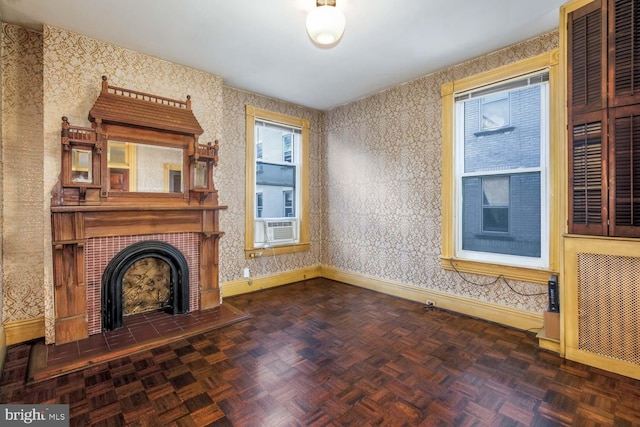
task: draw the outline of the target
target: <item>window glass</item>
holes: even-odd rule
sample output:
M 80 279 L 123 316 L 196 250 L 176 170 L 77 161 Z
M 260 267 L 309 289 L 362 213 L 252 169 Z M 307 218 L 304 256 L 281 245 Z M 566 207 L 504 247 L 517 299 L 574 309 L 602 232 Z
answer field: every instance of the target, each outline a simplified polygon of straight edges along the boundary
M 289 254 L 309 250 L 309 120 L 262 109 L 246 104 L 246 142 L 245 168 L 246 174 L 245 209 L 245 257 L 250 258 L 265 255 L 264 249 L 269 248 L 269 255 Z
M 483 97 L 480 110 L 481 110 L 481 130 L 493 130 L 502 128 L 510 125 L 510 106 L 508 93 L 499 93 Z
M 262 224 L 256 222 L 257 228 L 265 229 L 266 233 L 255 233 L 255 246 L 294 243 L 299 223 L 295 221 L 288 222 L 286 227 L 294 228 L 289 235 L 290 239 L 275 239 L 273 232 L 277 226 L 279 231 L 284 225 L 279 222 L 268 221 L 281 218 L 297 218 L 296 206 L 299 195 L 299 160 L 295 154 L 300 152 L 301 136 L 301 128 L 255 119 L 255 150 L 256 154 L 255 167 L 256 218 L 264 219 Z
M 262 218 L 263 204 L 263 200 L 262 193 L 258 192 L 256 195 L 256 218 Z
M 498 232 L 509 233 L 509 177 L 486 177 L 482 178 L 482 207 L 482 232 Z
M 489 93 L 485 90 L 456 96 L 455 114 L 456 132 L 456 151 L 459 155 L 456 171 L 458 185 L 457 204 L 460 213 L 457 225 L 459 239 L 456 253 L 459 257 L 493 262 L 504 261 L 503 255 L 510 257 L 511 262 L 518 265 L 535 266 L 544 266 L 548 261 L 542 257 L 544 245 L 548 242 L 546 235 L 548 213 L 546 212 L 548 147 L 548 79 L 538 74 L 493 87 Z M 492 132 L 478 132 L 491 128 Z M 491 124 L 486 123 L 489 117 Z

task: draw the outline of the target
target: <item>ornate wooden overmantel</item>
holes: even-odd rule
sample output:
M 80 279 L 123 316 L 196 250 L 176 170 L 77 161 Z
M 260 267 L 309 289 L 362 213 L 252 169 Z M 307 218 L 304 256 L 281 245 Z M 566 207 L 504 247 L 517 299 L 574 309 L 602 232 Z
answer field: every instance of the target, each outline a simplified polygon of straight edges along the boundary
M 101 93 L 89 113 L 91 128 L 71 125 L 66 117 L 62 117 L 61 146 L 61 174 L 52 194 L 51 212 L 52 218 L 55 323 L 56 345 L 88 337 L 84 247 L 87 239 L 99 237 L 134 236 L 162 233 L 199 233 L 199 255 L 200 309 L 208 309 L 220 305 L 221 297 L 218 280 L 218 242 L 223 233 L 219 229 L 219 211 L 227 207 L 218 205 L 218 195 L 213 182 L 213 169 L 218 163 L 218 141 L 201 145 L 197 139 L 203 132 L 191 109 L 191 100 L 180 101 L 108 85 L 107 78 L 103 76 Z M 142 178 L 150 166 L 159 167 L 165 178 L 165 191 L 146 191 L 133 182 L 133 177 Z M 157 148 L 162 155 L 163 150 L 173 150 L 172 156 L 182 154 L 181 161 L 139 166 L 146 160 L 136 152 L 146 153 Z M 116 153 L 129 162 L 115 161 Z M 146 163 L 158 162 L 150 155 Z

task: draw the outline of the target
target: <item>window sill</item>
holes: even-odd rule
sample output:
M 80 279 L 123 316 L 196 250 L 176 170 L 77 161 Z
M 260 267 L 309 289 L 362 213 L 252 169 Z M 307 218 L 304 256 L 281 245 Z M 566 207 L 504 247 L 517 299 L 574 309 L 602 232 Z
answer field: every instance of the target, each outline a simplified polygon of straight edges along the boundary
M 276 246 L 272 246 L 268 248 L 245 248 L 245 259 L 264 257 L 278 255 L 289 254 L 301 252 L 305 252 L 309 250 L 309 243 L 301 243 L 297 244 L 286 245 Z
M 443 269 L 450 271 L 458 271 L 463 273 L 476 274 L 496 277 L 502 275 L 506 278 L 532 283 L 542 284 L 547 285 L 550 274 L 556 274 L 558 273 L 548 270 L 510 266 L 458 259 L 441 257 L 441 265 Z
M 486 136 L 497 134 L 507 133 L 512 131 L 515 130 L 515 126 L 507 126 L 498 129 L 488 130 L 476 132 L 473 135 L 477 137 Z

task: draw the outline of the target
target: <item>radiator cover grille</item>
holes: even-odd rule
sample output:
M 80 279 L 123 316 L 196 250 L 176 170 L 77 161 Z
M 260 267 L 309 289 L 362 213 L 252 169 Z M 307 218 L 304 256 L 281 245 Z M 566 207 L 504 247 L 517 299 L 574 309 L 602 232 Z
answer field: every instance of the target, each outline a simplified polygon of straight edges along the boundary
M 586 253 L 577 253 L 578 269 L 578 345 L 580 350 L 640 365 L 640 258 Z

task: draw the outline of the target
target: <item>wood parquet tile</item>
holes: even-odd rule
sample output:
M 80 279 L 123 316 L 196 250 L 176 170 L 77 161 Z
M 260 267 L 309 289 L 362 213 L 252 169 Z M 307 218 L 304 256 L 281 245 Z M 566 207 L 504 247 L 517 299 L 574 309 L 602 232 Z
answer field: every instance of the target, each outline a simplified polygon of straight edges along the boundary
M 418 304 L 323 279 L 313 280 L 227 299 L 231 304 L 251 315 L 251 319 L 103 363 L 34 384 L 25 384 L 30 345 L 24 344 L 10 348 L 0 384 L 0 403 L 69 403 L 73 426 L 359 426 L 640 426 L 640 382 L 562 359 L 558 356 L 538 349 L 535 335 L 437 309 L 426 309 Z

